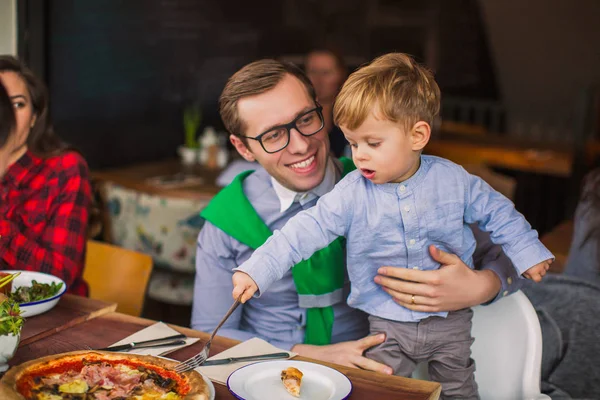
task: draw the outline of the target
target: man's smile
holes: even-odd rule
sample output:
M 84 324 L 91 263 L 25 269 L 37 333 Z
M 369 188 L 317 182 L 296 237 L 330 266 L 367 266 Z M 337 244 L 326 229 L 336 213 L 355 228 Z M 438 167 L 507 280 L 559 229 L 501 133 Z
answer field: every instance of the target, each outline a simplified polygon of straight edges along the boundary
M 315 154 L 313 154 L 313 155 L 303 160 L 292 164 L 288 164 L 287 166 L 294 170 L 304 170 L 311 167 L 314 162 L 315 162 L 316 158 Z

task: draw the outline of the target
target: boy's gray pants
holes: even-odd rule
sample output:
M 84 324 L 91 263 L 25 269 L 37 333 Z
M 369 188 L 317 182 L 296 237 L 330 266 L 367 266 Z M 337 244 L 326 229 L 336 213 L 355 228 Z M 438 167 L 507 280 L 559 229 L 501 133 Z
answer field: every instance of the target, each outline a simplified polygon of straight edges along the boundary
M 440 382 L 442 386 L 442 399 L 478 399 L 477 386 L 474 377 L 475 366 L 474 361 L 470 358 L 471 352 L 470 347 L 473 341 L 471 334 L 471 321 L 473 312 L 470 308 L 448 313 L 446 318 L 435 316 L 429 317 L 418 322 L 397 322 L 373 316 L 369 316 L 371 334 L 380 333 L 386 333 L 386 341 L 368 350 L 366 356 L 391 367 L 396 375 L 410 377 L 418 362 L 427 361 L 431 380 Z

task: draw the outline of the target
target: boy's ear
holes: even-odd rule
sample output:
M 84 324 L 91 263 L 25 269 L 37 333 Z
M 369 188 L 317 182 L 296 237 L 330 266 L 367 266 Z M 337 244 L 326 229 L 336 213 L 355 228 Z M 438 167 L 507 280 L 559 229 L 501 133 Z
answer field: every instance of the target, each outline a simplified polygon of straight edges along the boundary
M 253 162 L 256 160 L 253 154 L 238 136 L 231 134 L 229 138 L 231 143 L 235 147 L 238 152 L 246 161 Z
M 418 121 L 413 127 L 411 131 L 412 143 L 412 151 L 421 151 L 427 144 L 430 138 L 431 134 L 431 127 L 427 122 L 423 121 Z

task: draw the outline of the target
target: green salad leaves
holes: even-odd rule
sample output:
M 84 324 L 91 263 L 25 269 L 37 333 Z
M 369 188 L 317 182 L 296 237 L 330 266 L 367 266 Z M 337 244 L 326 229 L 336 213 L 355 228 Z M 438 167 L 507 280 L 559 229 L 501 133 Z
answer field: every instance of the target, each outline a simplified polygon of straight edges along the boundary
M 6 300 L 0 303 L 0 335 L 5 335 L 9 334 L 18 335 L 20 332 L 23 325 L 23 319 L 21 316 L 21 312 L 18 304 L 10 300 Z
M 49 284 L 39 283 L 35 280 L 32 280 L 32 286 L 28 287 L 24 286 L 18 287 L 15 291 L 10 294 L 10 299 L 18 303 L 26 303 L 33 302 L 49 298 L 57 294 L 63 286 L 63 283 L 58 283 L 53 282 Z

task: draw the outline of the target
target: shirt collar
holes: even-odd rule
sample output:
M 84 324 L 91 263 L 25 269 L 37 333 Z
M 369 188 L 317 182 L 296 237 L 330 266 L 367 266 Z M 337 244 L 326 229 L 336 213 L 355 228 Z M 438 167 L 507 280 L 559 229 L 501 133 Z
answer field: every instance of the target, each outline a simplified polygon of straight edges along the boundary
M 40 164 L 38 163 L 42 160 L 36 156 L 28 150 L 13 164 L 8 168 L 4 177 L 3 178 L 2 183 L 16 188 L 24 181 L 35 165 Z
M 272 177 L 271 178 L 272 185 L 277 196 L 280 202 L 280 212 L 284 212 L 290 208 L 295 201 L 299 202 L 303 205 L 317 197 L 320 197 L 332 190 L 335 185 L 337 178 L 335 165 L 331 158 L 330 158 L 327 165 L 325 175 L 323 181 L 318 186 L 307 192 L 295 192 L 285 187 Z

